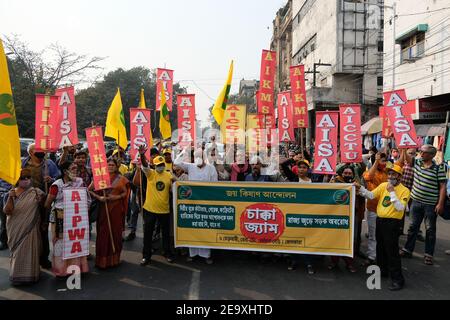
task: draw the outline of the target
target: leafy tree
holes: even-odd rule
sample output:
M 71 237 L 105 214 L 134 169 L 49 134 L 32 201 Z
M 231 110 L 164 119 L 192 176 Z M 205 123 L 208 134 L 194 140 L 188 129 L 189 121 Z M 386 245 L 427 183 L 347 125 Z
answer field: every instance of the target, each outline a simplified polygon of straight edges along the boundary
M 147 108 L 152 111 L 151 118 L 153 137 L 159 137 L 159 112 L 156 112 L 156 72 L 144 67 L 136 67 L 128 70 L 120 68 L 107 74 L 104 79 L 98 82 L 89 88 L 78 91 L 76 95 L 77 111 L 77 120 L 80 136 L 84 136 L 81 131 L 93 124 L 105 126 L 107 113 L 113 99 L 117 92 L 117 88 L 120 88 L 123 108 L 128 135 L 129 138 L 129 109 L 139 105 L 140 95 L 141 89 L 144 89 Z M 173 131 L 177 126 L 176 95 L 186 93 L 186 89 L 175 83 L 174 86 L 174 106 L 170 116 Z

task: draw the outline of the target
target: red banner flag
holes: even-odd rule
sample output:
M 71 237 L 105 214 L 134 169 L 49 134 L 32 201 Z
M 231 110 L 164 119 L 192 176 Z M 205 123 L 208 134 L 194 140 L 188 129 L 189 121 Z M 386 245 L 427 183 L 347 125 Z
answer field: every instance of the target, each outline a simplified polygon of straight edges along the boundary
M 380 118 L 382 122 L 382 137 L 387 139 L 392 137 L 393 135 L 392 129 L 389 117 L 386 114 L 386 109 L 385 107 L 381 107 L 380 106 L 379 111 Z
M 173 75 L 174 71 L 166 69 L 161 69 L 157 68 L 157 81 L 156 104 L 156 110 L 160 112 L 161 100 L 162 86 L 164 86 L 164 90 L 166 95 L 166 100 L 169 111 L 172 111 L 173 101 Z
M 58 97 L 56 96 L 37 94 L 36 97 L 35 137 L 36 144 L 35 149 L 36 152 L 55 152 L 58 150 L 57 139 L 57 130 L 58 108 Z
M 346 163 L 360 163 L 363 161 L 362 156 L 362 145 L 361 122 L 361 105 L 348 105 L 340 105 L 340 140 L 341 162 Z
M 102 128 L 100 127 L 93 127 L 85 130 L 88 147 L 91 160 L 91 165 L 94 183 L 95 191 L 103 190 L 111 187 L 111 183 L 107 165 L 107 161 L 106 157 Z
M 339 118 L 339 112 L 316 112 L 316 134 L 315 147 L 314 168 L 313 172 L 317 174 L 335 174 L 337 162 L 337 142 Z
M 66 88 L 60 88 L 55 91 L 55 95 L 58 96 L 58 111 L 57 134 L 57 145 L 59 149 L 61 149 L 66 146 L 71 146 L 79 144 L 76 117 L 76 108 L 74 91 L 74 87 L 68 87 Z
M 260 86 L 257 98 L 258 98 L 257 107 L 258 105 L 258 114 L 270 115 L 274 115 L 274 94 L 275 84 L 276 62 L 276 52 L 273 51 L 263 50 L 262 57 L 260 79 Z
M 405 89 L 393 91 L 384 93 L 384 98 L 387 116 L 389 117 L 398 149 L 414 148 L 418 148 L 417 137 L 413 121 L 410 115 L 406 112 L 404 108 L 408 103 L 406 96 Z
M 150 159 L 150 148 L 152 144 L 150 133 L 151 131 L 151 109 L 130 108 L 130 140 L 131 138 L 130 154 L 132 163 L 140 164 L 140 159 L 139 148 L 142 144 L 147 147 L 146 156 L 147 159 Z
M 196 130 L 195 98 L 195 94 L 188 94 L 184 95 L 177 95 L 178 119 L 178 139 L 180 147 L 186 147 L 192 145 L 196 140 Z
M 279 132 L 280 142 L 290 142 L 295 141 L 294 130 L 294 125 L 292 122 L 293 110 L 291 97 L 291 93 L 291 91 L 283 92 L 278 94 L 277 104 L 278 108 L 278 126 Z
M 292 66 L 290 69 L 290 78 L 292 95 L 293 115 L 293 124 L 294 128 L 308 128 L 309 126 L 308 110 L 306 98 L 306 93 L 304 71 L 304 65 L 299 65 L 297 66 Z

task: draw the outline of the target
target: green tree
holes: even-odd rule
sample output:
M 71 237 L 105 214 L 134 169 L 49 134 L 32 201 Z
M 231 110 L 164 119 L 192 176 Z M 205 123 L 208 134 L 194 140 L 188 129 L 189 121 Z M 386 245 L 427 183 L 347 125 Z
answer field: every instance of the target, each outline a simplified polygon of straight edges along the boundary
M 34 51 L 29 48 L 28 44 L 22 41 L 16 36 L 9 37 L 5 36 L 3 40 L 8 57 L 8 61 L 14 100 L 18 122 L 20 135 L 23 137 L 34 137 L 35 119 L 35 93 L 53 93 L 57 87 L 67 84 L 75 84 L 86 83 L 91 81 L 89 74 L 93 76 L 92 72 L 101 69 L 99 65 L 103 58 L 77 54 L 69 51 L 58 44 L 53 44 L 44 50 L 39 52 Z
M 140 96 L 140 92 L 142 88 L 144 89 L 147 108 L 152 111 L 151 118 L 153 137 L 155 138 L 160 136 L 159 129 L 159 112 L 156 112 L 156 75 L 154 71 L 144 67 L 137 67 L 127 70 L 120 68 L 107 74 L 102 80 L 94 84 L 92 87 L 78 91 L 76 95 L 77 111 L 77 120 L 80 136 L 84 136 L 83 130 L 93 125 L 92 124 L 105 126 L 107 114 L 109 108 L 118 88 L 120 89 L 128 136 L 129 138 L 129 109 L 139 105 Z M 173 130 L 177 127 L 176 95 L 186 93 L 185 88 L 180 87 L 179 83 L 174 83 L 174 106 L 170 116 Z

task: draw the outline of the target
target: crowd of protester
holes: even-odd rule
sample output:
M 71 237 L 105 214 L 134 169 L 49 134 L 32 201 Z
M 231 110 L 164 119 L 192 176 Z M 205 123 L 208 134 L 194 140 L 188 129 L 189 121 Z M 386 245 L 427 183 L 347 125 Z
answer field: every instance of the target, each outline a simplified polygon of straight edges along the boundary
M 94 190 L 88 150 L 76 146 L 64 148 L 59 157 L 35 151 L 34 144 L 28 147 L 28 157 L 23 160 L 20 179 L 15 187 L 0 180 L 1 204 L 0 250 L 9 249 L 11 253 L 10 281 L 15 285 L 34 283 L 39 280 L 40 268 L 51 269 L 55 276 L 64 278 L 68 275 L 67 266 L 76 264 L 83 273 L 89 272 L 88 260 L 94 260 L 93 256 L 68 260 L 62 260 L 64 219 L 63 191 L 67 188 L 87 187 L 89 203 L 89 219 L 96 236 L 95 268 L 103 269 L 119 266 L 124 241 L 135 241 L 139 217 L 142 213 L 144 235 L 141 266 L 151 264 L 155 241 L 162 240 L 162 254 L 170 264 L 185 254 L 188 262 L 199 256 L 208 264 L 214 263 L 212 250 L 197 248 L 175 252 L 173 245 L 173 221 L 174 217 L 172 187 L 173 181 L 217 181 L 279 183 L 339 183 L 354 184 L 356 188 L 354 258 L 342 258 L 346 268 L 351 273 L 357 272 L 359 267 L 377 264 L 381 269 L 383 276 L 390 276 L 392 281 L 391 290 L 401 290 L 405 284 L 401 266 L 401 258 L 412 258 L 417 239 L 425 242 L 424 263 L 432 266 L 435 252 L 437 217 L 448 209 L 450 183 L 447 179 L 448 167 L 434 161 L 437 151 L 432 145 L 424 145 L 419 149 L 397 150 L 369 150 L 362 163 L 339 163 L 333 176 L 316 175 L 312 173 L 313 151 L 300 150 L 296 145 L 285 146 L 279 150 L 269 150 L 269 155 L 277 157 L 278 161 L 272 162 L 261 156 L 251 156 L 244 150 L 231 148 L 221 155 L 213 138 L 208 144 L 203 143 L 189 152 L 178 150 L 175 145 L 160 143 L 150 149 L 150 159 L 146 159 L 144 146 L 140 150 L 142 166 L 130 163 L 128 153 L 120 148 L 108 151 L 108 169 L 112 187 L 105 193 Z M 316 273 L 316 265 L 326 258 L 329 270 L 338 269 L 340 258 L 308 255 L 274 255 L 284 257 L 289 271 L 295 270 L 302 263 L 309 275 Z M 409 215 L 410 223 L 403 248 L 399 249 L 399 237 L 404 235 L 405 215 Z M 263 260 L 271 259 L 273 254 L 257 254 Z M 112 237 L 109 232 L 106 206 L 108 207 Z M 360 244 L 367 235 L 367 250 Z M 362 229 L 364 218 L 367 222 L 367 234 Z M 421 234 L 422 221 L 425 226 L 425 239 Z M 357 258 L 364 262 L 357 265 Z M 226 156 L 234 161 L 225 161 Z

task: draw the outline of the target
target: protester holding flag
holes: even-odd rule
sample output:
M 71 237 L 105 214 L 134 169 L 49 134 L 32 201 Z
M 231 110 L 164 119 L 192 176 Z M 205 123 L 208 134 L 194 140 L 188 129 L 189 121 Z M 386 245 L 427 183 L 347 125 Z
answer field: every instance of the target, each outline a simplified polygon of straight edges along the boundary
M 62 176 L 51 185 L 45 204 L 45 207 L 51 210 L 50 218 L 53 248 L 53 266 L 52 271 L 56 277 L 64 277 L 70 275 L 67 268 L 73 265 L 79 266 L 82 273 L 87 273 L 89 269 L 87 261 L 87 257 L 75 258 L 76 259 L 63 260 L 64 232 L 64 190 L 72 188 L 77 188 L 84 187 L 84 183 L 82 179 L 77 177 L 77 172 L 78 168 L 76 164 L 66 160 L 61 166 Z
M 386 171 L 387 165 L 387 155 L 384 153 L 377 153 L 375 156 L 375 160 L 372 166 L 369 171 L 364 173 L 363 177 L 367 185 L 367 190 L 372 191 L 373 190 L 383 183 L 387 181 L 387 175 Z M 377 216 L 376 212 L 378 204 L 378 199 L 371 199 L 367 201 L 367 219 L 369 235 L 367 256 L 368 258 L 367 264 L 374 264 L 376 259 L 376 220 Z
M 410 195 L 410 191 L 400 183 L 403 172 L 401 167 L 396 165 L 388 169 L 388 182 L 382 183 L 372 191 L 367 190 L 356 183 L 356 186 L 360 194 L 368 199 L 377 201 L 376 239 L 377 243 L 377 265 L 380 267 L 382 276 L 386 276 L 390 275 L 392 283 L 388 290 L 394 291 L 401 290 L 405 284 L 405 280 L 402 274 L 401 260 L 399 252 L 399 227 L 407 205 Z
M 8 245 L 11 251 L 10 260 L 10 280 L 13 285 L 20 285 L 34 283 L 39 280 L 40 272 L 39 260 L 41 248 L 40 225 L 41 220 L 40 209 L 44 204 L 45 196 L 44 192 L 39 189 L 32 186 L 31 179 L 31 172 L 27 169 L 23 169 L 16 187 L 12 189 L 9 193 L 5 195 L 3 212 L 7 215 Z
M 446 194 L 446 184 L 447 180 L 445 166 L 439 165 L 433 160 L 437 153 L 437 149 L 431 145 L 423 145 L 420 149 L 421 159 L 413 158 L 406 154 L 407 162 L 414 167 L 414 181 L 411 195 L 412 201 L 410 211 L 412 222 L 409 228 L 407 241 L 401 252 L 402 257 L 411 257 L 414 250 L 417 237 L 422 221 L 425 220 L 426 232 L 424 262 L 427 265 L 434 265 L 433 261 L 436 239 L 436 226 L 437 216 L 444 213 Z
M 117 159 L 109 158 L 107 164 L 112 188 L 106 191 L 106 196 L 102 195 L 105 193 L 98 191 L 93 193 L 94 187 L 93 183 L 89 188 L 92 196 L 100 201 L 100 205 L 97 222 L 96 257 L 96 268 L 103 269 L 114 267 L 120 265 L 120 257 L 122 249 L 122 234 L 124 230 L 125 218 L 127 211 L 130 192 L 129 181 L 119 173 L 120 164 Z M 107 214 L 109 214 L 110 223 L 112 234 L 112 240 L 109 228 Z M 112 244 L 114 242 L 114 250 Z
M 156 221 L 159 221 L 162 231 L 162 235 L 164 255 L 169 263 L 173 263 L 174 259 L 170 246 L 170 202 L 171 186 L 175 179 L 170 172 L 166 171 L 164 158 L 160 156 L 154 159 L 155 170 L 149 168 L 148 163 L 145 157 L 145 148 L 141 146 L 139 150 L 142 163 L 142 169 L 147 179 L 147 193 L 143 216 L 144 222 L 144 237 L 143 258 L 140 266 L 145 266 L 151 263 L 152 249 L 152 237 Z

